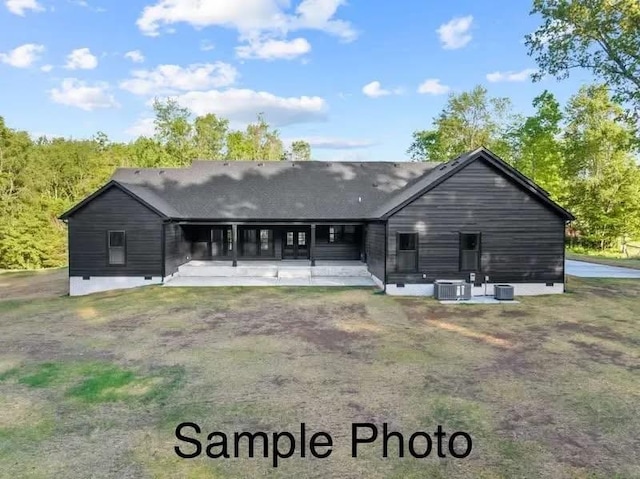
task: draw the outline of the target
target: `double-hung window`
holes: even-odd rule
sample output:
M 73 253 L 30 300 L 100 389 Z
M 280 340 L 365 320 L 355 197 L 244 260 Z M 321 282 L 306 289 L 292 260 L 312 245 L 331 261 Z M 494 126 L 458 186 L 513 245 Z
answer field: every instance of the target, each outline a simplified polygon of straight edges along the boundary
M 108 261 L 109 265 L 126 265 L 126 235 L 125 231 L 108 231 Z
M 480 233 L 460 233 L 459 236 L 460 271 L 465 272 L 473 272 L 480 271 L 480 255 L 481 237 Z
M 397 233 L 397 272 L 418 272 L 418 233 Z

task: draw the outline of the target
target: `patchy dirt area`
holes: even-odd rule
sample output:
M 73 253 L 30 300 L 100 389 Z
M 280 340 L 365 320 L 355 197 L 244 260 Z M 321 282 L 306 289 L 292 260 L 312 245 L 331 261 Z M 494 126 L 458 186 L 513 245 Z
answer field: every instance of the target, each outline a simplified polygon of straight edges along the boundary
M 58 269 L 32 273 L 30 272 L 19 272 L 15 273 L 7 272 L 0 273 L 0 300 L 7 300 L 11 299 L 18 300 L 59 297 L 68 294 L 68 277 L 66 269 Z
M 315 288 L 147 288 L 72 298 L 63 295 L 64 271 L 0 276 L 0 477 L 71 477 L 132 478 L 178 477 L 201 478 L 235 477 L 506 478 L 514 477 L 581 478 L 640 477 L 640 462 L 637 458 L 637 431 L 640 427 L 640 391 L 637 386 L 640 336 L 639 281 L 572 280 L 569 295 L 521 299 L 520 305 L 445 306 L 427 298 L 393 298 L 365 289 Z M 322 460 L 288 458 L 274 471 L 269 459 L 240 457 L 227 460 L 184 460 L 174 455 L 176 425 L 182 421 L 196 421 L 205 431 L 296 431 L 303 421 L 310 429 L 331 431 L 335 444 L 332 456 Z M 381 442 L 363 448 L 359 458 L 351 458 L 350 429 L 352 422 L 371 422 L 408 435 L 418 430 L 433 433 L 439 424 L 450 432 L 465 431 L 474 439 L 474 450 L 465 460 L 382 456 Z

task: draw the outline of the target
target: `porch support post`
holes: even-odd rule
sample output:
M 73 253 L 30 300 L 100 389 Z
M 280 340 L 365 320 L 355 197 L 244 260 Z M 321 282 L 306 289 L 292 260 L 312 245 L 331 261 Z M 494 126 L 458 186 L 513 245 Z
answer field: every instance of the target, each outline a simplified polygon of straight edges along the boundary
M 311 231 L 310 250 L 310 254 L 311 266 L 315 266 L 316 261 L 315 257 L 316 241 L 316 224 L 311 224 Z
M 237 224 L 233 223 L 232 226 L 232 266 L 235 267 L 237 266 L 238 250 L 238 235 Z

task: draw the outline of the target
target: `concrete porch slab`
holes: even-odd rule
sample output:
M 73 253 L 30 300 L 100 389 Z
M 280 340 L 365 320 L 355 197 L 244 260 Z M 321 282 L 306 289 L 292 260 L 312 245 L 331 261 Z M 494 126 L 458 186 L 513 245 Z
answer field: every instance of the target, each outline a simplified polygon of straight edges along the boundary
M 238 286 L 243 287 L 266 286 L 298 286 L 349 287 L 376 287 L 375 283 L 371 278 L 361 277 L 347 277 L 343 276 L 335 277 L 280 278 L 266 277 L 261 278 L 253 277 L 199 277 L 195 276 L 183 277 L 177 276 L 162 285 L 168 287 L 233 287 Z

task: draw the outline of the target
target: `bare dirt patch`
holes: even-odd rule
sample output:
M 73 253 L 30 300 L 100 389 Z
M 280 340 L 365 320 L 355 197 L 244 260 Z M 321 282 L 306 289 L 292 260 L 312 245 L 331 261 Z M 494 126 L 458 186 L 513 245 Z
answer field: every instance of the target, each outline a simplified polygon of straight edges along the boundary
M 631 371 L 640 370 L 640 362 L 631 358 L 622 352 L 608 348 L 596 343 L 590 343 L 574 340 L 569 340 L 570 343 L 578 347 L 590 360 L 603 364 L 611 364 L 622 367 Z
M 500 312 L 499 316 L 502 318 L 514 319 L 530 317 L 532 314 L 528 311 L 522 308 L 514 309 L 508 308 L 510 309 L 504 309 Z
M 316 307 L 280 308 L 274 311 L 269 311 L 265 309 L 250 311 L 223 313 L 225 322 L 234 324 L 238 335 L 268 335 L 279 336 L 292 335 L 325 350 L 348 352 L 352 350 L 352 343 L 372 336 L 371 331 L 350 331 L 332 325 L 330 319 L 337 316 L 336 308 L 342 311 L 340 315 L 347 318 L 361 318 L 366 316 L 364 305 L 351 305 L 347 304 L 338 308 L 330 307 Z
M 33 273 L 34 274 L 16 273 L 4 273 L 0 274 L 0 300 L 17 300 L 34 299 L 53 298 L 63 296 L 68 294 L 68 281 L 67 269 L 57 269 Z
M 606 326 L 596 325 L 583 322 L 561 322 L 555 324 L 555 327 L 561 331 L 587 334 L 599 338 L 616 342 L 627 344 L 631 346 L 640 346 L 640 341 L 628 337 L 621 334 Z

